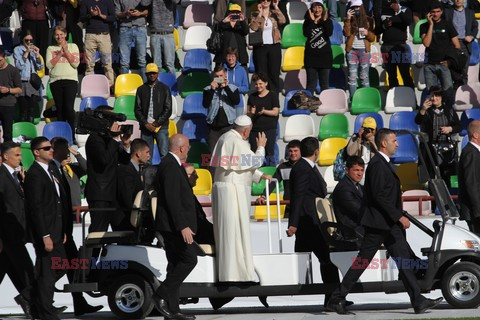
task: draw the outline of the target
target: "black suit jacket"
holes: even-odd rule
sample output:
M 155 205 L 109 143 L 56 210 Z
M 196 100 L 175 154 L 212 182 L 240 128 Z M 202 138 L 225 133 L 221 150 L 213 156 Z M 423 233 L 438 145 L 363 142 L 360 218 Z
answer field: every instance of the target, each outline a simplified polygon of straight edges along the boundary
M 471 221 L 475 218 L 480 218 L 480 153 L 476 147 L 469 142 L 463 149 L 460 157 L 458 177 L 459 185 L 459 200 L 461 208 L 460 212 L 460 216 L 463 220 L 467 220 Z
M 319 224 L 315 201 L 316 198 L 326 198 L 327 192 L 326 183 L 320 173 L 316 169 L 314 165 L 313 169 L 306 160 L 302 158 L 292 168 L 290 175 L 290 188 L 291 196 L 289 226 L 298 227 L 300 218 L 304 216 L 309 216 L 313 219 L 314 223 Z
M 26 208 L 26 202 L 25 195 L 21 187 L 15 182 L 13 177 L 5 166 L 6 165 L 0 165 L 0 235 L 5 243 L 24 243 L 28 240 L 27 231 Z
M 63 209 L 61 200 L 57 193 L 55 185 L 51 178 L 39 164 L 35 161 L 27 172 L 24 186 L 28 207 L 28 212 L 29 222 L 33 232 L 33 239 L 36 244 L 43 245 L 43 236 L 50 234 L 54 243 L 62 243 L 65 226 L 64 228 Z
M 465 30 L 465 36 L 471 36 L 475 39 L 477 35 L 478 31 L 478 23 L 475 17 L 475 15 L 474 11 L 468 8 L 464 8 L 465 16 L 465 23 L 466 21 Z M 453 20 L 454 10 L 453 8 L 447 8 L 444 13 L 445 19 L 453 24 Z M 471 41 L 470 43 L 466 44 L 470 55 L 472 52 L 472 46 Z
M 117 188 L 117 203 L 124 213 L 128 215 L 131 211 L 132 206 L 136 196 L 139 191 L 143 190 L 143 183 L 142 183 L 140 174 L 135 168 L 131 162 L 126 165 L 120 165 L 118 169 Z
M 349 177 L 345 176 L 336 186 L 331 196 L 334 211 L 337 221 L 343 225 L 348 227 L 350 229 L 342 230 L 342 232 L 346 238 L 357 238 L 355 231 L 361 227 L 361 219 L 363 215 L 365 188 L 360 185 L 361 193 Z
M 179 232 L 184 228 L 189 227 L 195 233 L 197 229 L 197 212 L 195 196 L 189 182 L 185 169 L 180 165 L 172 154 L 168 153 L 162 160 L 158 168 L 156 186 L 157 184 L 157 192 L 158 202 L 156 216 L 156 227 L 158 231 L 175 232 Z
M 57 178 L 60 183 L 60 187 L 61 199 L 63 211 L 64 222 L 65 228 L 65 232 L 68 236 L 72 237 L 73 231 L 73 209 L 71 197 L 71 192 L 69 183 L 66 177 L 63 172 L 63 168 L 58 167 L 56 163 L 53 160 L 50 164 L 53 173 Z
M 154 87 L 153 94 L 153 117 L 155 120 L 154 124 L 157 126 L 168 127 L 170 117 L 172 113 L 172 98 L 169 87 L 159 81 L 157 81 Z M 153 134 L 145 128 L 145 124 L 147 123 L 148 113 L 150 103 L 151 89 L 150 84 L 146 83 L 137 89 L 135 103 L 135 116 L 139 123 L 142 133 L 150 135 Z
M 362 218 L 362 225 L 375 229 L 386 230 L 390 230 L 398 221 L 402 216 L 402 206 L 400 181 L 393 168 L 379 152 L 370 161 L 366 171 L 365 187 L 366 193 L 366 201 L 367 205 Z

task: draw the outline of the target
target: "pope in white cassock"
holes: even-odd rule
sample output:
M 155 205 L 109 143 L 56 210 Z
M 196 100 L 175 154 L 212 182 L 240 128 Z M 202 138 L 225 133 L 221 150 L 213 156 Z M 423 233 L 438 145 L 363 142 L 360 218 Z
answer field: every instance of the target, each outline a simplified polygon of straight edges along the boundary
M 262 179 L 271 179 L 271 176 L 265 175 L 257 169 L 261 167 L 265 153 L 266 137 L 264 133 L 259 133 L 257 140 L 257 153 L 251 151 L 248 139 L 252 126 L 251 118 L 243 114 L 235 120 L 234 127 L 220 137 L 214 149 L 210 165 L 215 167 L 215 173 L 212 193 L 213 219 L 214 232 L 216 247 L 216 256 L 218 276 L 218 280 L 222 282 L 242 282 L 257 281 L 254 269 L 250 237 L 250 201 L 252 180 L 258 182 Z

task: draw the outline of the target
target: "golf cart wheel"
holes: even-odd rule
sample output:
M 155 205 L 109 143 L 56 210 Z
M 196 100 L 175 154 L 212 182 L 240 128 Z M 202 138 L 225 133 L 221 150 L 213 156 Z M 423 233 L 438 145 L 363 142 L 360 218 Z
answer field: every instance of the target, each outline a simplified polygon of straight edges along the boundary
M 115 281 L 110 287 L 108 295 L 108 301 L 111 311 L 117 316 L 123 319 L 142 319 L 149 315 L 153 308 L 154 307 L 152 299 L 153 290 L 149 283 L 139 276 L 137 275 L 131 274 L 122 276 Z
M 477 264 L 470 262 L 459 262 L 449 267 L 445 272 L 442 278 L 442 291 L 443 295 L 449 304 L 458 308 L 475 308 L 480 305 L 480 268 Z

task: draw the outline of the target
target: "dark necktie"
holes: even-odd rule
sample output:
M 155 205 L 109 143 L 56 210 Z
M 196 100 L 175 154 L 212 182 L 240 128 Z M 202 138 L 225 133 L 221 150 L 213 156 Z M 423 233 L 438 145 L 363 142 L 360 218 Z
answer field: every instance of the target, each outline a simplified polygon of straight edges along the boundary
M 12 175 L 15 183 L 19 189 L 23 192 L 23 189 L 20 182 L 18 178 L 18 176 L 16 172 L 13 172 Z
M 139 170 L 140 178 L 143 184 L 144 180 L 144 165 L 139 165 Z
M 360 184 L 358 183 L 357 182 L 356 186 L 360 195 L 361 195 L 362 198 L 363 196 L 363 192 Z

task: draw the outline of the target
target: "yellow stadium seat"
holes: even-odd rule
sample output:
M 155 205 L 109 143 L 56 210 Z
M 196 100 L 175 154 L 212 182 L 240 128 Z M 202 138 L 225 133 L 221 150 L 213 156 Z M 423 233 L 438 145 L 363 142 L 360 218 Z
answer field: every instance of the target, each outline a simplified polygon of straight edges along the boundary
M 286 50 L 284 56 L 282 65 L 282 69 L 284 72 L 303 69 L 304 65 L 304 52 L 305 48 L 303 47 L 291 47 L 287 49 Z
M 197 175 L 198 175 L 198 179 L 196 185 L 193 189 L 194 194 L 197 195 L 210 195 L 212 191 L 212 185 L 213 185 L 211 173 L 206 169 L 196 169 Z
M 418 163 L 403 163 L 396 167 L 396 172 L 400 179 L 401 187 L 402 191 L 425 189 L 426 185 L 419 182 L 418 173 Z
M 135 96 L 137 88 L 143 84 L 143 80 L 141 76 L 137 74 L 122 74 L 117 76 L 114 87 L 115 97 L 124 96 L 126 95 Z
M 175 134 L 177 134 L 177 128 L 176 123 L 172 120 L 170 118 L 169 122 L 168 133 L 169 138 Z
M 403 86 L 404 84 L 404 82 L 399 70 L 397 66 L 397 77 L 399 85 L 399 86 Z M 389 73 L 385 72 L 385 86 L 388 87 L 389 87 L 389 79 L 388 74 Z M 411 69 L 411 66 L 409 70 L 411 78 L 414 79 L 412 67 Z
M 178 30 L 175 27 L 174 29 L 174 33 L 175 47 L 175 51 L 177 51 L 179 49 L 180 45 L 180 39 Z
M 41 78 L 43 78 L 45 74 L 45 66 L 43 57 L 40 54 L 40 58 L 42 62 L 43 67 L 42 69 L 37 71 L 37 75 Z
M 347 145 L 347 140 L 343 138 L 328 138 L 323 141 L 320 146 L 320 152 L 318 162 L 319 166 L 329 166 L 334 164 L 336 158 L 339 151 Z
M 266 220 L 267 218 L 267 210 L 266 205 L 264 206 L 255 206 L 254 215 L 254 219 L 257 220 Z M 274 193 L 270 195 L 270 204 L 271 202 L 270 211 L 270 218 L 273 219 L 277 219 L 277 206 L 272 204 L 276 204 L 276 193 Z M 285 210 L 286 205 L 280 205 L 280 214 L 282 219 L 284 218 Z M 283 200 L 283 195 L 280 194 L 280 201 Z

